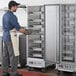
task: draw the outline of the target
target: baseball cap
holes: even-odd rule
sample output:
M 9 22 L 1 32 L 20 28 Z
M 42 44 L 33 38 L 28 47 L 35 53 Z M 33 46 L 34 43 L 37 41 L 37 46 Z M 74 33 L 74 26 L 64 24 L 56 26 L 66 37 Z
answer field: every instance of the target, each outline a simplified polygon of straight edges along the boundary
M 10 1 L 8 5 L 9 8 L 13 6 L 17 6 L 21 4 L 19 3 L 18 3 L 15 1 Z

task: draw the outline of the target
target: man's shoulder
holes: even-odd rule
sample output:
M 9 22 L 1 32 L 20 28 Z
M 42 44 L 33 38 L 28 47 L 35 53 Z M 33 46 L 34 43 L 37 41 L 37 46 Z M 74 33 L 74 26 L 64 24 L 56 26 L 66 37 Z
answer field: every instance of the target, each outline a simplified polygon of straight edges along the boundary
M 4 17 L 8 15 L 10 13 L 6 12 L 3 16 Z
M 7 11 L 3 16 L 3 18 L 9 17 L 8 18 L 13 15 L 11 13 Z

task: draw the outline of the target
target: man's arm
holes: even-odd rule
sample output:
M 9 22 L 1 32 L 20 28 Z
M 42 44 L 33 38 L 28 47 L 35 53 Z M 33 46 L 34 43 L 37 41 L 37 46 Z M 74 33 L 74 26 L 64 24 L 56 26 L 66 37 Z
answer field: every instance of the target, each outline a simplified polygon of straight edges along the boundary
M 15 29 L 16 27 L 16 30 L 22 33 L 26 33 L 26 30 L 19 25 L 18 21 L 16 16 L 15 16 L 11 18 L 10 21 L 12 25 L 12 27 L 13 25 Z

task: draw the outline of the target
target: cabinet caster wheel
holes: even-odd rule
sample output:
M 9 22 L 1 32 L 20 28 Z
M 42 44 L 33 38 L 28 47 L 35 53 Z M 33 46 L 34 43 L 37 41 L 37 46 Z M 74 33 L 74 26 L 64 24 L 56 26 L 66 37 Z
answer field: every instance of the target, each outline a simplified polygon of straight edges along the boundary
M 73 76 L 76 76 L 76 72 L 73 72 Z
M 27 71 L 31 71 L 35 70 L 31 67 L 26 68 L 29 70 Z
M 29 67 L 26 69 L 29 71 L 31 71 L 31 68 Z
M 46 72 L 46 69 L 44 68 L 40 70 L 44 73 Z
M 56 71 L 57 75 L 58 76 L 60 76 L 60 71 Z

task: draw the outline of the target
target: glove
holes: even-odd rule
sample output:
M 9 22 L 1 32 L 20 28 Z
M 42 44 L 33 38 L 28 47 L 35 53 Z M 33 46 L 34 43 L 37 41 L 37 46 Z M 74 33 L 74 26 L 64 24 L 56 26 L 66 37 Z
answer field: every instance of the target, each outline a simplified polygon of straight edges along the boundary
M 32 32 L 32 30 L 26 29 L 26 32 L 23 34 L 27 35 L 30 35 Z

